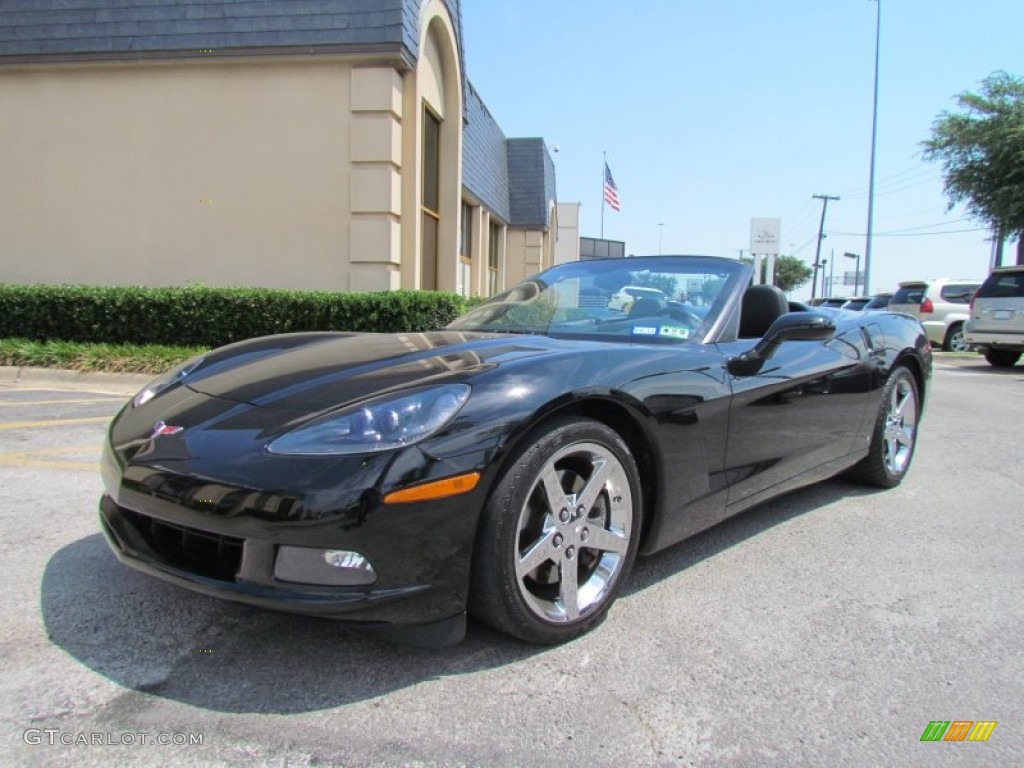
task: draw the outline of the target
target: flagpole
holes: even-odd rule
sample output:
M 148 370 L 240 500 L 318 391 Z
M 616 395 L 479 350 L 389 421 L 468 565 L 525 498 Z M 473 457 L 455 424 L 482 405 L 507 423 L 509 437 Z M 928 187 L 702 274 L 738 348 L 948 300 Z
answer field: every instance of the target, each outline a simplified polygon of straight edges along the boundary
M 604 187 L 605 181 L 605 175 L 607 166 L 606 155 L 606 150 L 603 154 L 602 181 L 601 190 L 602 188 L 601 197 L 602 202 L 601 211 L 601 239 L 604 240 L 604 223 L 605 201 Z

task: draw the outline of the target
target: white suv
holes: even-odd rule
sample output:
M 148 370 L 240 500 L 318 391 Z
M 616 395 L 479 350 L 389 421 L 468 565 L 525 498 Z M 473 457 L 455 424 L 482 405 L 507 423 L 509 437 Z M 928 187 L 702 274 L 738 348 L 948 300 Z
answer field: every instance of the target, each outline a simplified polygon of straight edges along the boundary
M 977 291 L 971 303 L 970 317 L 965 326 L 965 338 L 967 342 L 978 347 L 991 365 L 998 367 L 1010 367 L 1015 365 L 1024 350 L 1024 265 L 996 268 Z
M 932 345 L 940 347 L 946 351 L 969 351 L 970 345 L 964 340 L 963 327 L 969 316 L 969 302 L 982 281 L 974 280 L 955 280 L 942 278 L 938 279 L 901 282 L 889 302 L 888 310 L 908 314 L 919 319 Z
M 664 292 L 658 289 L 648 287 L 628 285 L 622 288 L 611 297 L 607 305 L 607 309 L 628 312 L 631 307 L 638 299 L 646 297 L 653 298 L 662 303 L 664 303 L 668 298 Z

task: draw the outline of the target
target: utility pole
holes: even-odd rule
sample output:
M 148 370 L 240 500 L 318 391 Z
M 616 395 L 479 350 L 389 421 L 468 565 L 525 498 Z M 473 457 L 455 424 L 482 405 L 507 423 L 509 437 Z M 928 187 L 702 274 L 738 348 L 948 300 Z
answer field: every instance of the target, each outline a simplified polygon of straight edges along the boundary
M 815 259 L 813 266 L 812 291 L 811 299 L 815 298 L 815 293 L 818 271 L 822 266 L 820 258 L 821 245 L 824 237 L 824 226 L 828 203 L 831 200 L 838 201 L 841 197 L 819 194 L 815 194 L 811 196 L 815 199 L 821 199 L 823 203 Z

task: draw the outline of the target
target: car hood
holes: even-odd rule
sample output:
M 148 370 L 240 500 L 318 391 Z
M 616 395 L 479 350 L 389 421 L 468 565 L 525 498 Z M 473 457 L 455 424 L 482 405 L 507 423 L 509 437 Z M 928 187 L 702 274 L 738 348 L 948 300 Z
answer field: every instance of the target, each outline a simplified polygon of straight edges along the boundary
M 183 383 L 192 390 L 210 396 L 257 406 L 308 414 L 330 409 L 391 391 L 452 380 L 465 380 L 509 361 L 551 355 L 564 350 L 565 343 L 545 337 L 441 331 L 429 333 L 377 334 L 297 334 L 256 339 L 215 351 Z

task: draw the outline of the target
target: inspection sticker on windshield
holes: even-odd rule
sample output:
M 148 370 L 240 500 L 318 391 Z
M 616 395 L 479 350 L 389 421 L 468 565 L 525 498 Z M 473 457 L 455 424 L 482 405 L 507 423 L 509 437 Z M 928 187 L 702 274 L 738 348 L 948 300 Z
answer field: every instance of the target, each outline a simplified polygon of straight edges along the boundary
M 685 339 L 689 337 L 689 329 L 681 326 L 661 326 L 659 330 L 659 335 Z
M 659 329 L 658 327 L 642 326 L 636 326 L 632 328 L 632 333 L 636 335 L 658 335 Z

